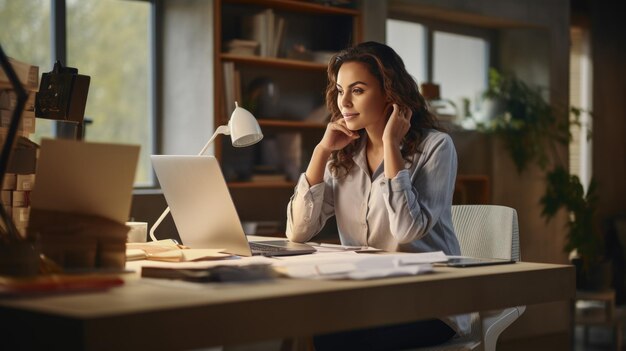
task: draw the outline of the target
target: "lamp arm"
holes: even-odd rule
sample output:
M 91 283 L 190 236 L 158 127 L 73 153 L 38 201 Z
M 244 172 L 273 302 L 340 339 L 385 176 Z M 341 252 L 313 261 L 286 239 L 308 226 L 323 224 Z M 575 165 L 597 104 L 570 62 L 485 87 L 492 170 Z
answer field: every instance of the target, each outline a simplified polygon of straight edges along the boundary
M 199 156 L 205 153 L 209 146 L 219 134 L 230 135 L 230 128 L 226 125 L 222 125 L 217 128 L 212 136 L 202 149 L 198 154 Z M 156 230 L 161 223 L 170 211 L 169 205 L 163 212 L 157 220 L 150 229 L 149 234 L 153 242 L 158 240 L 154 234 Z
M 169 205 L 163 212 L 157 220 L 150 229 L 149 234 L 153 242 L 158 240 L 155 235 L 155 231 L 170 211 Z
M 230 135 L 230 128 L 226 125 L 220 125 L 216 130 L 212 136 L 202 149 L 198 154 L 198 155 L 202 155 L 205 153 L 209 146 L 219 134 Z

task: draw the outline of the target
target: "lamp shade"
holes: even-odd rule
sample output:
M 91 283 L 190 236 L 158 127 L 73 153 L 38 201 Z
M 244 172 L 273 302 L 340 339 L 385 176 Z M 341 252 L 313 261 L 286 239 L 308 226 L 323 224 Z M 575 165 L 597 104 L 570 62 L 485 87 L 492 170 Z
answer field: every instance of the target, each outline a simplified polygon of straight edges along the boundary
M 228 124 L 233 147 L 244 147 L 252 145 L 260 141 L 263 137 L 260 127 L 255 117 L 247 110 L 241 107 L 240 108 L 236 102 L 236 107 L 231 116 Z

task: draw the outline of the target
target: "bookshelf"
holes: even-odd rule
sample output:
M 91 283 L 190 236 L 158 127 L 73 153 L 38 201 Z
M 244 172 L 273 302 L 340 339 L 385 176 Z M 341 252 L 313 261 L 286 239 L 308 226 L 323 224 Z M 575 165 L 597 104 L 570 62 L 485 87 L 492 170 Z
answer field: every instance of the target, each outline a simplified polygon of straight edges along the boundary
M 327 113 L 325 108 L 326 70 L 328 60 L 332 54 L 361 40 L 361 13 L 354 2 L 345 7 L 331 6 L 312 1 L 292 0 L 214 0 L 214 115 L 215 127 L 226 123 L 234 106 L 233 100 L 237 100 L 241 106 L 251 111 L 257 118 L 264 134 L 264 140 L 252 147 L 234 150 L 227 137 L 215 145 L 215 154 L 219 159 L 232 196 L 242 221 L 253 220 L 277 220 L 284 226 L 286 206 L 293 191 L 298 175 L 305 169 L 314 147 L 323 135 L 327 121 Z M 271 180 L 272 174 L 284 175 L 284 180 Z M 263 181 L 252 181 L 252 179 L 270 179 Z

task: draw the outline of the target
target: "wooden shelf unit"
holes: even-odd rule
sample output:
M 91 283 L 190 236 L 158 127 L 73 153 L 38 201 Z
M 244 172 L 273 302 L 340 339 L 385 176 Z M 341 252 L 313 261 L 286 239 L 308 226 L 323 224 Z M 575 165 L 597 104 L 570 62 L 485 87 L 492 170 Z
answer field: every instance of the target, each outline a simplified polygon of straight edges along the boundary
M 457 205 L 466 204 L 491 204 L 490 182 L 489 177 L 485 175 L 460 175 L 457 176 L 456 181 L 453 199 L 453 204 Z
M 358 8 L 329 6 L 308 1 L 294 0 L 214 0 L 214 118 L 215 128 L 228 122 L 231 109 L 225 108 L 225 77 L 231 77 L 233 66 L 239 83 L 230 81 L 226 85 L 239 87 L 241 100 L 238 104 L 256 115 L 265 137 L 259 144 L 248 148 L 235 150 L 228 144 L 228 137 L 215 145 L 215 155 L 219 158 L 232 196 L 242 221 L 251 220 L 286 220 L 286 207 L 295 185 L 294 170 L 290 171 L 288 180 L 275 182 L 252 182 L 249 178 L 253 171 L 244 169 L 250 161 L 255 168 L 260 159 L 266 159 L 271 142 L 287 135 L 298 135 L 294 148 L 285 147 L 281 144 L 273 148 L 277 158 L 299 147 L 300 171 L 304 171 L 314 147 L 321 138 L 327 123 L 318 117 L 323 114 L 325 89 L 327 84 L 326 72 L 327 64 L 324 58 L 361 40 L 361 12 Z M 276 55 L 262 56 L 229 52 L 227 43 L 234 39 L 252 40 L 245 28 L 251 28 L 251 18 L 271 8 L 274 20 L 283 19 L 284 29 Z M 260 102 L 253 99 L 253 83 L 260 79 L 265 79 L 275 85 L 279 94 L 277 98 L 278 108 L 263 110 Z M 229 74 L 224 74 L 224 63 L 231 68 Z
M 221 56 L 222 61 L 228 61 L 243 65 L 267 67 L 277 67 L 282 69 L 297 70 L 303 70 L 326 71 L 327 65 L 319 63 L 302 61 L 293 59 L 279 58 L 272 58 L 252 56 L 247 56 L 234 54 L 222 53 Z
M 332 6 L 328 6 L 304 0 L 222 0 L 223 3 L 254 5 L 276 9 L 297 12 L 302 12 L 314 14 L 328 14 L 356 16 L 360 16 L 360 12 L 358 10 L 347 8 Z
M 288 121 L 280 120 L 271 120 L 259 119 L 258 121 L 260 126 L 263 128 L 273 128 L 296 129 L 304 129 L 319 130 L 324 131 L 326 127 L 326 124 L 307 122 Z

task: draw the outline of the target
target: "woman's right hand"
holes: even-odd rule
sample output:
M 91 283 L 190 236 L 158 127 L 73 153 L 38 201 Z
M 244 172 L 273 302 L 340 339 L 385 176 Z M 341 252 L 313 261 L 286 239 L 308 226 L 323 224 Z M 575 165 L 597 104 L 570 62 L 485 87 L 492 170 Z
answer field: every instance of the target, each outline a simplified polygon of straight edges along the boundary
M 342 149 L 354 140 L 359 138 L 359 134 L 355 131 L 352 131 L 347 128 L 345 120 L 342 118 L 336 121 L 328 123 L 323 137 L 318 146 L 329 152 Z

